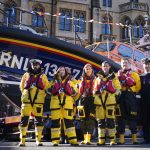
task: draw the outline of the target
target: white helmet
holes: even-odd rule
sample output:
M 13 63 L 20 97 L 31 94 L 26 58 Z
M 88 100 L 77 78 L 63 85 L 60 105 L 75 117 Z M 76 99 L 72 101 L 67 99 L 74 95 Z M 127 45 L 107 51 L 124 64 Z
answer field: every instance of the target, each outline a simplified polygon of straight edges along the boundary
M 39 63 L 41 66 L 42 62 L 42 61 L 38 59 L 32 59 L 29 61 L 31 64 L 35 63 Z

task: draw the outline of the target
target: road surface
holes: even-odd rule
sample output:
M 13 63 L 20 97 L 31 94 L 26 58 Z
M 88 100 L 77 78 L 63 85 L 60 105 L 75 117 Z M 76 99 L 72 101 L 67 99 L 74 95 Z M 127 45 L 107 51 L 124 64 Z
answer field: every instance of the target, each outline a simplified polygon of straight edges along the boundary
M 106 145 L 101 147 L 97 147 L 96 142 L 92 142 L 92 145 L 80 145 L 79 143 L 79 147 L 73 147 L 68 144 L 61 144 L 57 147 L 53 147 L 51 142 L 43 142 L 44 145 L 41 147 L 36 146 L 35 142 L 34 141 L 30 142 L 26 142 L 26 147 L 19 147 L 18 144 L 20 142 L 11 142 L 13 141 L 9 142 L 4 140 L 1 140 L 0 143 L 0 150 L 57 150 L 55 149 L 60 150 L 110 150 L 111 147 L 111 150 L 141 150 L 139 149 L 145 150 L 149 150 L 150 148 L 150 144 L 148 145 L 140 145 L 142 144 L 136 145 L 132 145 L 130 140 L 125 140 L 127 141 L 125 145 L 122 145 L 110 146 L 107 142 Z

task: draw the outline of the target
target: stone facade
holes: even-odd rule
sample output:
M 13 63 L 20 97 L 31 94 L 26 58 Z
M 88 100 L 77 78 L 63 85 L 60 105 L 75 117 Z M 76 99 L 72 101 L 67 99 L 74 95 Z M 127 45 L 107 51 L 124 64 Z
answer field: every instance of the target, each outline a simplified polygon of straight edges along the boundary
M 109 40 L 116 40 L 125 42 L 129 42 L 131 37 L 133 41 L 137 41 L 140 37 L 139 35 L 134 36 L 134 32 L 133 28 L 135 24 L 144 27 L 145 23 L 145 19 L 144 16 L 149 14 L 150 10 L 149 9 L 150 4 L 150 0 L 138 0 L 138 3 L 134 2 L 131 2 L 131 0 L 112 0 L 112 6 L 110 7 L 103 6 L 103 0 L 58 0 L 5 0 L 1 0 L 2 3 L 8 4 L 15 3 L 17 8 L 21 7 L 21 9 L 31 12 L 36 7 L 40 6 L 45 13 L 55 15 L 53 14 L 57 14 L 57 16 L 45 15 L 44 18 L 44 24 L 42 28 L 36 27 L 32 27 L 32 13 L 24 13 L 23 10 L 21 16 L 18 8 L 17 11 L 17 21 L 23 24 L 28 25 L 35 29 L 38 32 L 44 33 L 47 32 L 48 36 L 55 36 L 66 41 L 74 43 L 74 42 L 79 43 L 79 38 L 83 45 L 95 42 L 105 40 L 109 37 Z M 71 22 L 71 28 L 69 31 L 65 30 L 60 30 L 60 18 L 58 14 L 63 8 L 70 11 L 72 17 L 73 17 L 76 11 L 83 12 L 85 15 L 85 20 L 86 22 L 84 28 L 84 32 L 76 32 L 77 34 L 75 36 L 73 20 L 72 18 Z M 104 21 L 106 18 L 105 23 L 107 22 L 112 23 L 108 30 L 112 30 L 110 34 L 103 33 L 102 28 L 102 24 Z M 131 30 L 132 37 L 128 36 L 129 29 L 119 25 L 120 23 L 124 25 L 132 25 Z M 0 22 L 3 23 L 4 21 L 4 15 L 0 12 Z M 5 10 L 5 6 L 0 4 L 0 9 Z M 87 22 L 93 19 L 94 19 L 94 22 Z

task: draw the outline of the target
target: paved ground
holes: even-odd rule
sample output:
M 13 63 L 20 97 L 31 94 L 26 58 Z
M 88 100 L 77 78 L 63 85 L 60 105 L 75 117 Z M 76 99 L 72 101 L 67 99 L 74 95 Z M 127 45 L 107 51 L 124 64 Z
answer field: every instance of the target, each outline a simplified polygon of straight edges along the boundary
M 28 150 L 57 150 L 55 149 L 60 150 L 83 150 L 81 149 L 86 150 L 88 149 L 93 150 L 97 150 L 95 149 L 100 150 L 98 149 L 105 150 L 110 150 L 111 147 L 111 150 L 132 150 L 130 149 L 135 150 L 140 150 L 142 147 L 142 150 L 149 150 L 150 148 L 150 144 L 148 145 L 133 145 L 129 142 L 131 141 L 127 139 L 125 140 L 127 141 L 125 145 L 123 145 L 109 146 L 109 145 L 107 142 L 106 145 L 101 147 L 97 147 L 96 142 L 93 142 L 92 145 L 88 146 L 79 145 L 79 147 L 72 147 L 68 144 L 61 144 L 57 147 L 53 147 L 51 142 L 43 142 L 44 146 L 42 147 L 37 147 L 33 141 L 31 142 L 26 142 L 26 147 L 18 147 L 18 142 L 9 142 L 4 140 L 0 141 L 0 150 L 21 150 L 19 149 Z

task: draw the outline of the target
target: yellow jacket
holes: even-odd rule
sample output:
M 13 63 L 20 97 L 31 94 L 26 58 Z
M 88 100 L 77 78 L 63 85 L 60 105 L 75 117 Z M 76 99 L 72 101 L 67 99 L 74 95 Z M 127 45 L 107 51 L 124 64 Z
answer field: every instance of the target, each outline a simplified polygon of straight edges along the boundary
M 134 85 L 131 87 L 130 88 L 133 92 L 138 93 L 140 91 L 141 87 L 141 83 L 139 75 L 134 71 L 131 71 L 130 75 L 131 73 L 131 78 L 135 81 L 135 85 Z M 122 86 L 122 91 L 126 91 L 128 87 L 124 86 Z
M 98 95 L 101 95 L 103 103 L 105 101 L 106 93 L 108 96 L 105 104 L 107 105 L 112 104 L 116 104 L 116 98 L 115 96 L 119 94 L 121 89 L 121 85 L 117 76 L 115 75 L 116 76 L 112 79 L 112 83 L 113 87 L 117 90 L 116 91 L 115 93 L 111 93 L 109 92 L 105 89 L 102 93 L 98 93 L 97 90 L 98 83 L 99 85 L 102 80 L 104 80 L 105 82 L 106 79 L 102 77 L 100 77 L 98 76 L 95 81 L 94 85 L 94 89 L 93 92 L 95 100 L 94 99 L 94 104 L 96 105 L 100 105 L 100 106 L 102 105 L 100 96 Z
M 75 102 L 74 97 L 77 93 L 77 88 L 75 84 L 75 80 L 71 80 L 67 81 L 67 77 L 63 80 L 59 79 L 59 81 L 62 85 L 63 84 L 66 82 L 68 82 L 68 83 L 72 89 L 73 89 L 74 93 L 73 95 L 69 95 L 64 92 L 64 90 L 61 91 L 61 93 L 54 95 L 55 94 L 51 94 L 50 108 L 51 110 L 54 109 L 60 109 L 62 107 L 65 109 L 73 109 L 74 107 Z M 53 89 L 54 86 L 56 82 L 59 82 L 56 80 L 52 80 L 51 82 L 50 80 L 49 89 Z
M 24 86 L 25 88 L 25 83 L 28 79 L 30 75 L 29 74 L 27 71 L 23 76 L 21 80 L 20 86 L 21 94 L 22 92 L 21 100 L 23 103 L 26 102 L 30 102 L 29 97 L 29 89 L 25 89 Z M 45 74 L 42 74 L 41 76 L 44 87 L 44 89 L 42 90 L 39 89 L 36 101 L 34 102 L 37 103 L 44 103 L 44 99 L 46 95 L 45 89 L 46 90 L 48 88 L 49 84 L 47 77 Z M 30 89 L 31 96 L 32 100 L 33 100 L 37 90 L 37 87 L 36 86 L 32 86 Z M 36 78 L 38 75 L 35 75 Z

